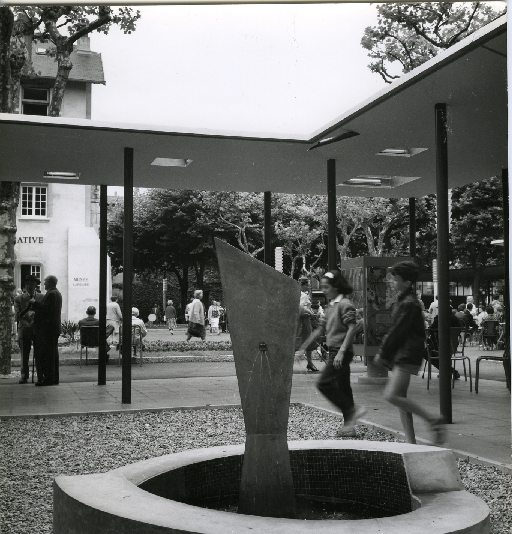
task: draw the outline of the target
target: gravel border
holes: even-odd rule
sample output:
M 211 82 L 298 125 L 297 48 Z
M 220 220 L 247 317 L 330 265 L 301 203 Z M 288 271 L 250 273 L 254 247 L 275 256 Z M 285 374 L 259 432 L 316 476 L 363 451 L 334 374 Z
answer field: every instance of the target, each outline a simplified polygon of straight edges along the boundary
M 0 441 L 3 453 L 0 465 L 0 516 L 3 522 L 2 532 L 6 534 L 19 534 L 52 532 L 52 482 L 57 475 L 73 475 L 103 472 L 145 459 L 189 449 L 244 443 L 245 431 L 241 409 L 232 407 L 224 409 L 184 409 L 154 413 L 142 412 L 131 414 L 109 414 L 62 418 L 16 419 L 1 422 L 0 429 Z M 467 490 L 483 499 L 491 509 L 491 534 L 510 534 L 512 530 L 512 476 L 495 468 L 459 460 L 458 464 L 463 483 Z M 305 406 L 291 406 L 288 431 L 288 440 L 321 439 L 332 439 L 340 423 L 340 417 Z M 395 442 L 403 440 L 358 424 L 357 439 Z

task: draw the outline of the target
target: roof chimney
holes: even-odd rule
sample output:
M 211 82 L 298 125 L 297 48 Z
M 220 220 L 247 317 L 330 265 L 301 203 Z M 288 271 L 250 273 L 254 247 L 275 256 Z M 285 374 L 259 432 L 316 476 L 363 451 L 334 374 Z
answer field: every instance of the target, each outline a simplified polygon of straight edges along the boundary
M 81 54 L 85 54 L 90 53 L 90 39 L 89 35 L 84 35 L 78 39 L 76 43 L 77 49 L 77 53 Z

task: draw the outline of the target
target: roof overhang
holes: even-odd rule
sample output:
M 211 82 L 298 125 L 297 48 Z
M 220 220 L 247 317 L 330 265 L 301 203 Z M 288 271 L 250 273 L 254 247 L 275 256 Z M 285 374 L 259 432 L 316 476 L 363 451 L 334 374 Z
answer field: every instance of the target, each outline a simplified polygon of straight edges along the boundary
M 443 102 L 448 106 L 448 141 L 449 187 L 456 187 L 498 174 L 507 164 L 507 98 L 506 19 L 502 17 L 402 78 L 370 99 L 313 133 L 290 138 L 268 135 L 253 136 L 238 132 L 190 132 L 139 125 L 101 123 L 87 120 L 0 114 L 0 181 L 43 181 L 44 171 L 79 173 L 79 178 L 68 183 L 123 185 L 123 152 L 125 147 L 134 148 L 134 186 L 141 187 L 237 191 L 266 191 L 306 194 L 326 194 L 326 159 L 337 159 L 337 184 L 359 176 L 384 177 L 386 186 L 339 186 L 337 194 L 349 196 L 420 197 L 435 191 L 435 162 L 434 105 Z M 408 157 L 393 157 L 378 155 L 383 149 L 426 149 Z M 157 158 L 192 160 L 185 166 L 163 166 L 150 164 Z M 326 138 L 340 136 L 344 139 L 309 150 L 313 144 Z M 359 135 L 342 135 L 352 131 Z

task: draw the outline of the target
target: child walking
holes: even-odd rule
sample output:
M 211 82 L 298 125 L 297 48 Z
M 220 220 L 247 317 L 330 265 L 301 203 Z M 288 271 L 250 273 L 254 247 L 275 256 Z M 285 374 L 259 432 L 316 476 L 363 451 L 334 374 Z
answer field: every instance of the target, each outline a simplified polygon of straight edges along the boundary
M 379 363 L 392 370 L 392 375 L 387 382 L 384 392 L 385 399 L 399 409 L 401 421 L 405 432 L 407 443 L 416 443 L 413 421 L 413 414 L 421 417 L 429 423 L 435 445 L 442 445 L 445 441 L 445 431 L 442 419 L 430 414 L 421 406 L 407 398 L 407 391 L 409 386 L 411 374 L 418 374 L 424 355 L 426 335 L 421 305 L 414 291 L 414 286 L 419 274 L 419 269 L 413 261 L 404 261 L 396 264 L 391 268 L 391 273 L 394 277 L 394 286 L 398 294 L 393 310 L 391 327 L 383 341 L 380 351 L 374 359 L 374 363 Z
M 340 271 L 334 270 L 324 273 L 321 282 L 321 288 L 328 300 L 325 310 L 325 317 L 321 318 L 318 327 L 304 343 L 300 349 L 308 349 L 320 337 L 325 336 L 329 352 L 327 363 L 320 376 L 317 386 L 320 392 L 342 411 L 345 425 L 337 431 L 336 437 L 356 437 L 355 424 L 357 419 L 363 416 L 365 408 L 354 403 L 350 380 L 350 363 L 353 358 L 353 349 L 352 345 L 356 332 L 356 309 L 348 297 L 352 292 L 352 288 Z

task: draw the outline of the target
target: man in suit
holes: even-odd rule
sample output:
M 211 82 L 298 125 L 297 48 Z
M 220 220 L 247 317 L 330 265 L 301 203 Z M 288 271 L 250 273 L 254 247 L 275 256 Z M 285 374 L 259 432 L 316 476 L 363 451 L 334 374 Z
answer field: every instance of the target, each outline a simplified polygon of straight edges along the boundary
M 35 311 L 34 324 L 35 345 L 36 361 L 38 352 L 42 360 L 42 364 L 44 377 L 42 381 L 37 381 L 36 386 L 59 385 L 59 366 L 58 339 L 61 332 L 61 319 L 62 297 L 56 286 L 58 281 L 57 277 L 50 275 L 44 279 L 44 287 L 46 292 L 41 303 L 34 298 L 30 300 L 31 308 Z
M 87 317 L 78 321 L 80 329 L 83 326 L 99 326 L 99 319 L 95 318 L 96 312 L 96 308 L 93 306 L 89 306 L 86 311 Z M 107 324 L 106 327 L 106 340 L 111 336 L 114 331 L 114 326 Z M 106 359 L 108 363 L 109 357 L 108 353 L 110 350 L 110 346 L 107 340 L 106 342 L 106 353 L 107 351 Z
M 34 343 L 34 312 L 30 310 L 30 300 L 34 298 L 39 301 L 44 300 L 41 294 L 35 292 L 36 287 L 41 282 L 35 275 L 27 275 L 25 281 L 24 292 L 20 295 L 16 296 L 14 300 L 14 305 L 17 324 L 18 322 L 18 342 L 21 353 L 21 378 L 19 382 L 21 384 L 27 383 L 29 376 L 29 357 L 31 349 Z M 38 381 L 43 381 L 43 372 L 39 359 L 36 363 Z

